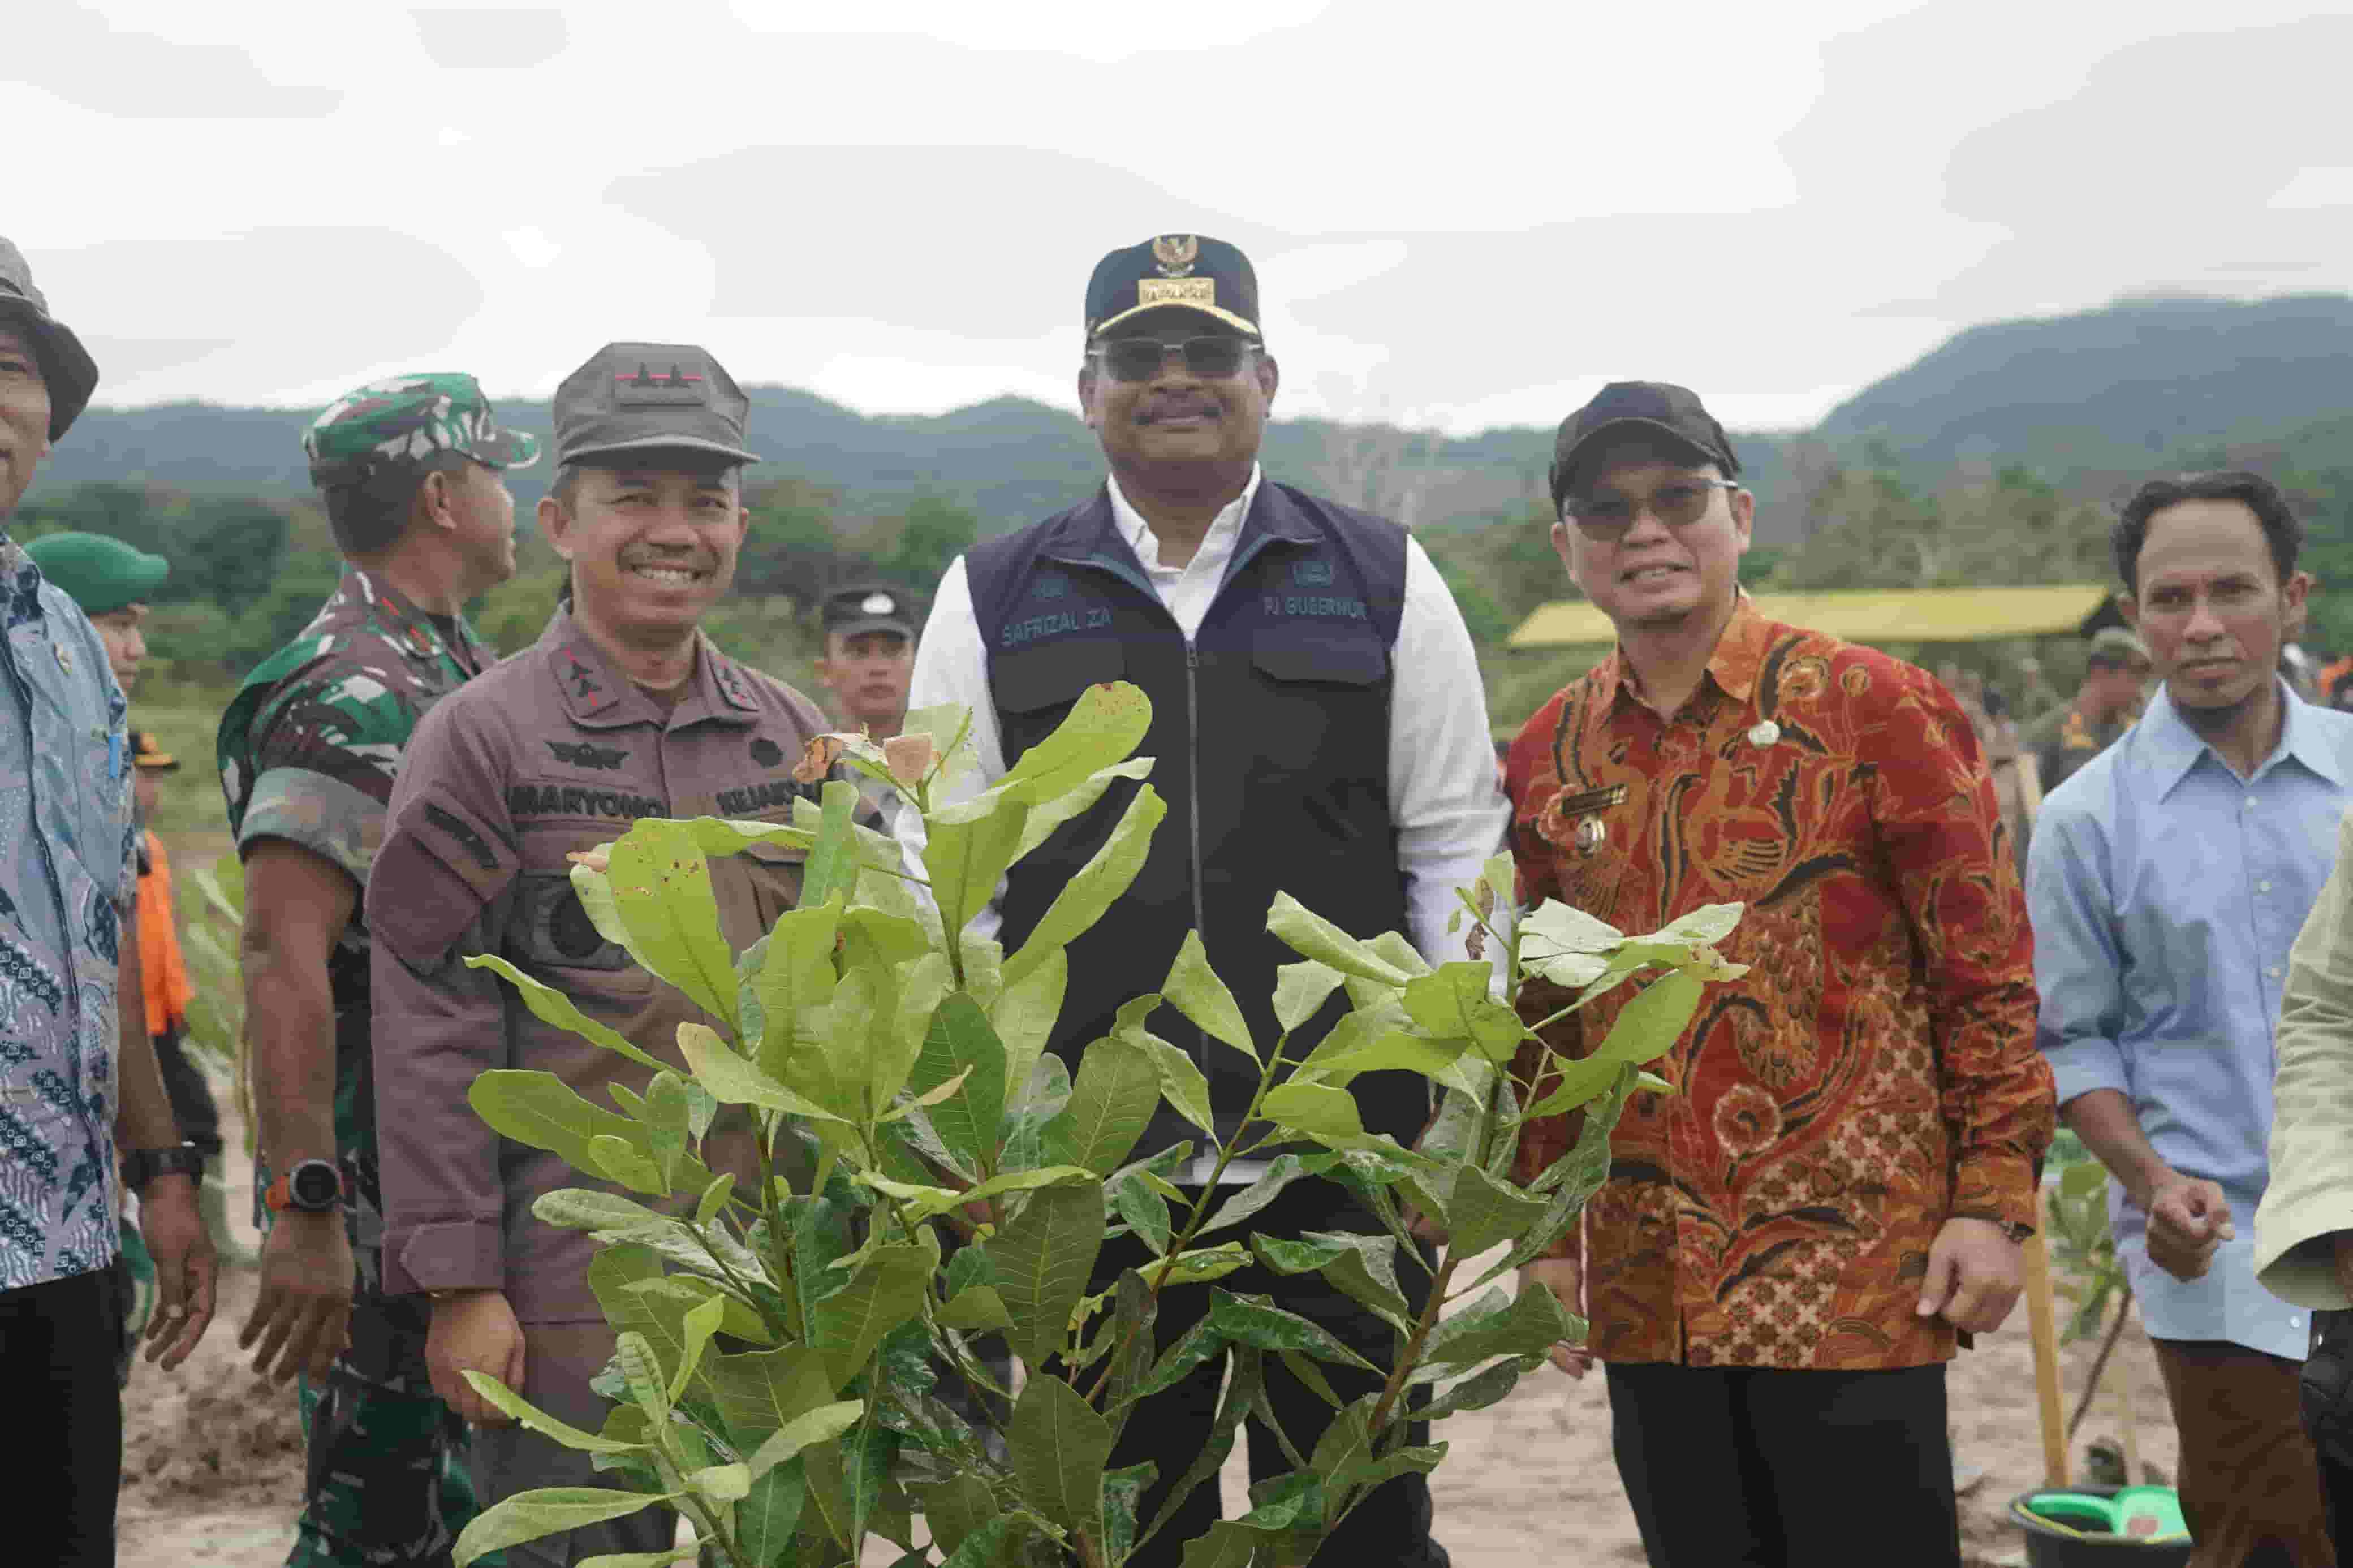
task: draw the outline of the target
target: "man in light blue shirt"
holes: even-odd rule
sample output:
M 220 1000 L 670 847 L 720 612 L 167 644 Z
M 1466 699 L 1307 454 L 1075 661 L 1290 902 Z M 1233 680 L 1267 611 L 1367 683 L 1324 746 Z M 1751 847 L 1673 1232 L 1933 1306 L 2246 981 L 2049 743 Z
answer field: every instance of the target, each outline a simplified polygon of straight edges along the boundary
M 2304 530 L 2277 489 L 2254 474 L 2226 473 L 2147 483 L 2126 506 L 2114 533 L 2126 609 L 2165 683 L 2140 722 L 2049 796 L 2032 838 L 2027 887 L 2042 1002 L 2037 1037 L 2053 1069 L 2063 1117 L 2113 1175 L 2110 1220 L 2163 1373 L 2181 1441 L 2180 1498 L 2197 1542 L 2193 1568 L 2232 1568 L 2271 1542 L 2301 1568 L 2332 1564 L 2313 1452 L 2297 1419 L 2296 1370 L 2308 1347 L 2308 1316 L 2260 1288 L 2253 1266 L 2253 1218 L 2266 1184 L 2276 1027 L 2289 950 L 2333 864 L 2337 825 L 2353 798 L 2353 717 L 2302 702 L 2275 675 L 2279 647 L 2310 585 L 2295 565 Z

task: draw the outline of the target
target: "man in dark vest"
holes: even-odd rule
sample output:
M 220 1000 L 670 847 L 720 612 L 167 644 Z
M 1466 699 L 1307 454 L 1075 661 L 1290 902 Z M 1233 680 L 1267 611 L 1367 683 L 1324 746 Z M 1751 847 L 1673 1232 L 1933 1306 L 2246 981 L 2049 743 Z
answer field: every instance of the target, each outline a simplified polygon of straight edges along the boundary
M 1111 470 L 1104 487 L 1082 505 L 971 551 L 944 578 L 919 648 L 910 703 L 971 707 L 982 789 L 1054 728 L 1089 684 L 1125 679 L 1150 695 L 1153 724 L 1138 753 L 1157 759 L 1150 781 L 1169 809 L 1129 894 L 1070 949 L 1068 992 L 1050 1047 L 1072 1063 L 1128 998 L 1158 988 L 1187 931 L 1196 930 L 1264 1047 L 1279 1036 L 1271 1006 L 1277 966 L 1296 957 L 1266 932 L 1268 907 L 1281 890 L 1360 937 L 1402 930 L 1433 963 L 1463 956 L 1448 920 L 1504 827 L 1482 689 L 1468 631 L 1424 551 L 1396 524 L 1265 479 L 1256 461 L 1279 371 L 1264 342 L 1251 264 L 1232 246 L 1199 236 L 1164 236 L 1104 257 L 1087 285 L 1079 400 Z M 1066 880 L 1100 847 L 1137 786 L 1122 781 L 1017 867 L 972 928 L 1018 949 Z M 1130 1420 L 1113 1466 L 1157 1460 L 1159 1479 L 1140 1510 L 1145 1519 L 1207 1441 L 1224 1365 L 1216 1358 Z M 1425 1480 L 1410 1475 L 1376 1490 L 1325 1545 L 1318 1563 L 1441 1565 Z M 1378 1364 L 1391 1353 L 1388 1327 L 1311 1276 L 1287 1279 L 1253 1268 L 1220 1281 L 1312 1317 Z M 1240 1057 L 1163 1007 L 1152 1027 L 1192 1054 L 1208 1076 L 1221 1134 L 1234 1131 L 1256 1082 Z M 1378 1229 L 1378 1222 L 1336 1183 L 1296 1181 L 1258 1216 L 1261 1230 Z M 1383 1071 L 1356 1080 L 1365 1127 L 1410 1142 L 1430 1110 L 1421 1079 Z M 1269 1384 L 1285 1434 L 1311 1452 L 1331 1409 L 1271 1363 Z M 1206 1486 L 1134 1561 L 1159 1568 L 1219 1516 L 1219 1498 Z M 1206 1290 L 1164 1298 L 1155 1331 L 1166 1347 L 1207 1307 Z M 1148 1257 L 1132 1237 L 1105 1248 L 1098 1288 Z M 1289 1469 L 1271 1436 L 1251 1425 L 1253 1476 Z M 1142 1148 L 1186 1141 L 1192 1130 L 1164 1108 Z M 1299 1054 L 1340 1015 L 1335 1003 L 1293 1035 Z M 1344 1402 L 1377 1384 L 1325 1365 Z M 1254 1182 L 1264 1163 L 1242 1160 L 1222 1180 Z M 1183 1173 L 1198 1191 L 1212 1163 L 1199 1156 Z M 905 813 L 900 830 L 916 840 L 921 820 Z

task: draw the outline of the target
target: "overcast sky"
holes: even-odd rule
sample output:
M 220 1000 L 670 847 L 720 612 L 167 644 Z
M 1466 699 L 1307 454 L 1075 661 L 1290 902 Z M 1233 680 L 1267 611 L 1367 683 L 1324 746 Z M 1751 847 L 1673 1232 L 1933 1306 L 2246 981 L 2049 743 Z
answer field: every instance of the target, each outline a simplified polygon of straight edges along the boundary
M 372 376 L 414 369 L 471 369 L 495 392 L 543 394 L 605 340 L 700 341 L 744 381 L 801 384 L 864 411 L 936 412 L 1007 391 L 1069 404 L 1084 279 L 1102 252 L 1162 232 L 1203 232 L 1239 243 L 1255 260 L 1283 381 L 1276 413 L 1388 418 L 1457 430 L 1555 422 L 1605 379 L 1648 375 L 1693 384 L 1730 425 L 1796 426 L 1973 321 L 2076 309 L 2158 288 L 2239 295 L 2353 287 L 2353 141 L 2343 103 L 2353 15 L 2261 0 L 2140 0 L 2131 6 L 2003 0 L 1600 5 L 1315 4 L 1315 0 L 894 0 L 889 6 L 690 0 L 497 8 L 24 0 L 0 72 L 9 175 L 0 222 L 100 362 L 105 404 L 183 398 L 312 406 Z

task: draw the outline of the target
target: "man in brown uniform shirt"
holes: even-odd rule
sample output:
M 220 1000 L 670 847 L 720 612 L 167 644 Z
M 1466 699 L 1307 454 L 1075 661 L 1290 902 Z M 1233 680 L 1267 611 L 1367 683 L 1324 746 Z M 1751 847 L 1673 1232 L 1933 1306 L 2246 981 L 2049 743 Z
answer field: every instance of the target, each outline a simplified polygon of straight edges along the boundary
M 483 1506 L 535 1486 L 598 1484 L 588 1457 L 509 1425 L 462 1380 L 467 1369 L 493 1374 L 554 1415 L 596 1430 L 605 1405 L 588 1387 L 615 1343 L 586 1279 L 594 1243 L 533 1217 L 533 1199 L 556 1187 L 601 1185 L 553 1155 L 501 1141 L 468 1105 L 467 1089 L 486 1068 L 544 1069 L 600 1105 L 611 1082 L 644 1091 L 650 1071 L 530 1016 L 491 973 L 464 966 L 467 954 L 499 953 L 660 1058 L 677 1063 L 676 1026 L 712 1019 L 601 938 L 571 889 L 566 855 L 619 837 L 639 816 L 787 819 L 799 786 L 789 772 L 825 721 L 802 694 L 727 658 L 699 631 L 700 619 L 728 589 L 749 515 L 738 500 L 746 401 L 717 361 L 694 346 L 610 344 L 565 381 L 554 403 L 559 467 L 538 519 L 570 569 L 570 591 L 538 643 L 441 701 L 414 734 L 366 893 L 374 965 L 386 1290 L 427 1291 L 434 1301 L 427 1356 L 436 1391 L 480 1427 L 473 1463 Z M 754 852 L 712 861 L 723 931 L 737 948 L 752 942 L 797 897 L 797 866 Z M 670 1544 L 670 1515 L 655 1510 L 507 1550 L 515 1568 L 596 1552 L 651 1552 Z

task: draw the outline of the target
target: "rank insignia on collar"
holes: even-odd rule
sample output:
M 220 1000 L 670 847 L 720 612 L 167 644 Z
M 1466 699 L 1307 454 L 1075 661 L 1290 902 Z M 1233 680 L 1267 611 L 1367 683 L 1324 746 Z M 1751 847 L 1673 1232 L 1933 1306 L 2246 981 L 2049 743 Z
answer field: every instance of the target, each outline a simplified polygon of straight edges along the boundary
M 1158 236 L 1152 243 L 1153 254 L 1159 272 L 1166 278 L 1185 278 L 1191 272 L 1199 254 L 1198 236 Z

